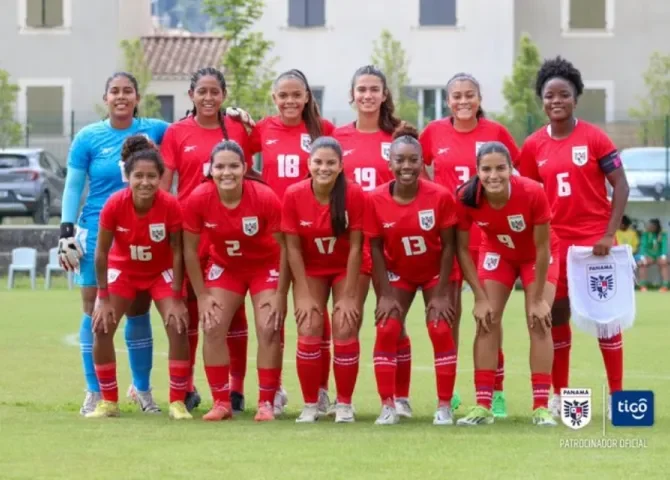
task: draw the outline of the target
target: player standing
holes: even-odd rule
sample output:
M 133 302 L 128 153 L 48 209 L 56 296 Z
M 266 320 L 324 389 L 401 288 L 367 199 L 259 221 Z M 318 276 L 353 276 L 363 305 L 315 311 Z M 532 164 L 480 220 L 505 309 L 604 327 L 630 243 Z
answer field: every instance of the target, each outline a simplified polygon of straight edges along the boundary
M 477 403 L 466 416 L 458 420 L 459 425 L 493 424 L 492 403 L 503 314 L 516 280 L 520 277 L 525 291 L 527 324 L 530 337 L 530 361 L 533 398 L 533 424 L 556 426 L 548 407 L 553 353 L 550 310 L 555 294 L 558 275 L 558 262 L 550 259 L 558 257 L 558 245 L 556 237 L 550 233 L 551 213 L 549 203 L 541 185 L 531 179 L 514 176 L 510 151 L 501 142 L 487 142 L 479 150 L 477 156 L 477 173 L 458 191 L 459 211 L 458 246 L 462 270 L 475 295 L 474 317 L 477 322 L 477 330 L 474 342 L 474 376 Z M 479 255 L 479 263 L 475 265 L 469 252 L 469 236 L 473 222 L 478 224 L 483 232 Z
M 251 158 L 248 154 L 248 133 L 242 124 L 223 113 L 222 106 L 227 94 L 225 78 L 220 71 L 212 67 L 198 69 L 192 76 L 188 93 L 193 103 L 193 108 L 188 112 L 186 117 L 168 128 L 161 146 L 161 151 L 167 168 L 161 183 L 162 188 L 168 190 L 172 187 L 174 174 L 178 174 L 177 197 L 182 205 L 209 173 L 211 152 L 221 140 L 233 140 L 239 144 L 246 153 L 248 160 L 248 171 L 252 171 Z M 227 341 L 230 357 L 231 391 L 230 395 L 233 412 L 240 412 L 244 410 L 244 379 L 246 374 L 248 339 L 248 329 L 244 303 L 233 319 L 228 334 Z M 198 319 L 197 300 L 190 284 L 188 284 L 189 336 L 192 372 L 197 352 L 198 338 Z M 199 405 L 200 397 L 193 385 L 193 372 L 191 373 L 186 404 L 190 411 Z M 206 267 L 209 244 L 203 232 L 199 249 L 202 269 Z
M 397 390 L 397 360 L 400 338 L 409 309 L 418 290 L 422 289 L 426 311 L 426 324 L 433 347 L 437 387 L 438 405 L 433 421 L 435 425 L 453 425 L 451 403 L 456 373 L 456 350 L 451 327 L 454 320 L 455 308 L 447 294 L 455 250 L 455 226 L 457 222 L 453 195 L 443 187 L 421 177 L 424 167 L 418 133 L 413 127 L 403 126 L 395 134 L 390 153 L 390 167 L 396 179 L 372 191 L 366 222 L 366 231 L 371 243 L 375 281 L 379 286 L 379 298 L 376 313 L 376 338 L 374 350 L 374 367 L 378 390 L 382 403 L 382 411 L 375 424 L 385 425 L 397 423 L 399 418 L 394 394 Z
M 99 216 L 104 204 L 113 193 L 127 186 L 120 155 L 124 139 L 136 134 L 144 134 L 155 143 L 160 144 L 168 124 L 162 120 L 137 118 L 137 106 L 140 100 L 137 81 L 130 73 L 118 72 L 107 79 L 103 99 L 107 105 L 109 118 L 89 125 L 80 130 L 75 137 L 69 152 L 62 206 L 59 251 L 60 264 L 68 271 L 77 270 L 77 281 L 81 289 L 83 315 L 79 333 L 82 360 L 87 389 L 86 397 L 80 410 L 82 415 L 92 412 L 100 399 L 100 388 L 94 367 L 92 317 L 97 291 L 94 256 L 98 233 Z M 136 398 L 143 411 L 151 413 L 161 412 L 151 396 L 150 380 L 153 358 L 153 340 L 149 312 L 151 298 L 145 294 L 139 295 L 127 311 L 125 334 L 133 382 L 130 391 L 136 394 Z M 82 210 L 78 217 L 80 200 L 88 179 L 88 193 Z M 76 220 L 77 224 L 76 234 L 74 224 Z
M 529 137 L 524 144 L 519 159 L 519 170 L 521 174 L 543 183 L 553 214 L 551 225 L 559 240 L 559 260 L 560 270 L 555 301 L 552 310 L 554 353 L 552 376 L 554 392 L 550 407 L 555 415 L 560 414 L 560 389 L 568 387 L 571 335 L 566 263 L 568 250 L 571 245 L 592 246 L 594 255 L 602 256 L 608 254 L 614 242 L 615 233 L 624 214 L 628 198 L 629 188 L 617 149 L 607 135 L 599 127 L 574 117 L 574 111 L 578 97 L 582 94 L 584 87 L 581 74 L 572 64 L 560 57 L 544 62 L 538 73 L 535 91 L 542 102 L 550 123 Z M 620 333 L 610 338 L 600 338 L 599 343 L 606 369 L 610 392 L 622 390 L 623 364 L 622 337 Z M 605 185 L 607 180 L 613 187 L 613 195 L 610 203 Z
M 114 417 L 119 415 L 114 337 L 118 324 L 140 292 L 147 292 L 154 301 L 164 321 L 169 341 L 168 357 L 169 361 L 170 395 L 169 416 L 175 419 L 192 419 L 184 404 L 189 366 L 189 348 L 187 334 L 188 321 L 186 308 L 183 301 L 182 221 L 180 208 L 175 198 L 159 189 L 160 178 L 164 171 L 163 163 L 154 145 L 141 134 L 126 138 L 121 155 L 124 171 L 129 181 L 129 187 L 113 194 L 105 204 L 101 212 L 95 259 L 98 304 L 93 317 L 95 371 L 100 384 L 102 399 L 93 411 L 86 414 L 87 418 Z
M 192 287 L 196 295 L 204 333 L 203 354 L 206 375 L 214 400 L 213 408 L 202 418 L 208 421 L 226 420 L 232 415 L 229 380 L 230 361 L 226 337 L 235 312 L 243 305 L 247 291 L 252 297 L 258 343 L 257 363 L 259 384 L 259 401 L 256 421 L 274 420 L 273 403 L 279 384 L 281 369 L 280 332 L 284 321 L 288 288 L 288 269 L 285 258 L 285 249 L 280 248 L 283 238 L 279 231 L 281 208 L 278 198 L 271 189 L 260 181 L 248 177 L 244 151 L 235 141 L 220 142 L 211 153 L 210 175 L 212 179 L 197 187 L 188 198 L 184 210 L 184 256 Z M 207 266 L 203 273 L 199 251 L 200 237 L 206 230 L 209 241 L 209 258 Z
M 433 168 L 435 182 L 444 186 L 452 193 L 476 173 L 476 154 L 481 145 L 489 141 L 500 141 L 506 146 L 515 160 L 519 152 L 510 133 L 501 125 L 485 117 L 481 104 L 482 98 L 479 82 L 471 75 L 464 73 L 457 73 L 447 82 L 448 105 L 452 115 L 444 119 L 440 119 L 430 122 L 421 135 L 420 139 L 423 149 L 425 163 Z M 493 412 L 496 417 L 507 417 L 507 410 L 503 391 L 504 371 L 504 357 L 501 343 L 499 355 L 493 404 Z M 458 281 L 450 283 L 450 293 L 458 304 L 456 322 L 453 327 L 455 343 L 458 349 L 461 306 L 462 275 L 457 262 L 453 275 Z M 470 251 L 476 265 L 481 239 L 481 234 L 478 226 L 474 225 L 470 234 Z M 455 392 L 452 405 L 455 410 L 460 404 L 460 396 Z
M 362 311 L 369 285 L 369 276 L 362 274 L 363 219 L 366 200 L 360 186 L 346 180 L 343 171 L 343 159 L 341 147 L 333 137 L 319 137 L 312 145 L 309 161 L 310 178 L 289 187 L 284 197 L 281 227 L 286 239 L 287 253 L 294 284 L 293 289 L 296 319 L 298 327 L 297 370 L 305 404 L 303 411 L 296 421 L 300 423 L 312 423 L 325 413 L 319 409 L 319 390 L 322 368 L 322 342 L 324 326 L 324 315 L 331 292 L 333 297 L 334 374 L 337 392 L 335 419 L 336 423 L 349 423 L 355 421 L 352 399 L 359 369 L 360 345 L 358 336 L 362 318 Z

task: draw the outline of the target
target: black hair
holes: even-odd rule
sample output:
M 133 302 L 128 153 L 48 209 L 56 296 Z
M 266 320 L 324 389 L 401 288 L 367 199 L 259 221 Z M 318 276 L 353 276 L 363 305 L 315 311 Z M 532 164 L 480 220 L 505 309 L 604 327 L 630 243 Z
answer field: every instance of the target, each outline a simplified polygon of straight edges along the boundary
M 621 225 L 628 227 L 632 226 L 632 222 L 629 216 L 625 215 L 622 216 Z
M 457 195 L 463 205 L 473 208 L 479 208 L 482 191 L 482 186 L 478 174 L 475 174 L 466 182 L 457 189 Z M 476 158 L 477 168 L 479 167 L 481 159 L 486 155 L 493 153 L 499 153 L 505 156 L 510 169 L 512 168 L 512 162 L 510 153 L 507 147 L 502 143 L 498 141 L 491 141 L 483 144 L 478 151 Z
M 575 68 L 573 64 L 564 58 L 558 56 L 552 59 L 545 60 L 539 69 L 536 80 L 535 90 L 538 97 L 542 98 L 543 94 L 543 90 L 547 82 L 555 78 L 560 78 L 565 80 L 573 86 L 576 100 L 583 92 L 584 86 L 581 74 L 579 70 Z
M 379 128 L 387 134 L 391 134 L 401 125 L 401 120 L 395 116 L 395 107 L 391 91 L 389 90 L 387 80 L 385 74 L 374 65 L 366 65 L 357 69 L 353 76 L 351 83 L 351 103 L 353 103 L 355 83 L 362 75 L 370 75 L 378 77 L 382 81 L 383 89 L 386 99 L 380 106 L 379 123 Z
M 223 73 L 219 70 L 213 67 L 207 67 L 197 70 L 191 77 L 189 91 L 191 92 L 195 91 L 198 82 L 202 77 L 211 76 L 216 78 L 223 93 L 225 96 L 226 90 L 226 82 Z M 229 141 L 229 136 L 225 124 L 225 112 L 220 106 L 218 114 L 218 120 L 224 139 Z M 195 118 L 197 114 L 197 109 L 194 103 L 192 110 L 187 110 L 185 118 L 191 115 Z
M 134 88 L 136 95 L 139 95 L 139 87 L 138 82 L 134 75 L 128 72 L 122 71 L 113 73 L 106 81 L 105 86 L 105 95 L 106 95 L 112 81 L 116 78 L 121 77 L 125 77 L 130 81 Z M 133 117 L 138 117 L 138 106 L 136 105 L 133 111 Z
M 238 155 L 242 164 L 246 166 L 245 155 L 243 149 L 235 140 L 223 140 L 215 145 L 210 155 L 210 166 L 208 174 L 204 181 L 210 180 L 213 178 L 211 172 L 215 155 L 220 152 L 225 151 L 229 151 Z M 257 172 L 251 168 L 248 168 L 243 178 L 266 184 L 265 183 Z
M 658 236 L 659 235 L 662 233 L 662 228 L 660 220 L 657 218 L 653 218 L 649 220 L 649 223 L 655 227 L 655 232 Z
M 302 111 L 302 119 L 313 142 L 315 140 L 322 135 L 322 130 L 321 117 L 318 105 L 315 100 L 311 89 L 304 73 L 297 69 L 291 69 L 279 75 L 273 83 L 273 89 L 276 89 L 281 80 L 288 79 L 295 79 L 302 83 L 308 95 L 308 99 Z
M 402 122 L 394 132 L 392 137 L 393 139 L 391 146 L 391 150 L 393 150 L 395 146 L 401 144 L 405 144 L 412 145 L 418 148 L 420 153 L 422 152 L 422 148 L 419 139 L 419 132 L 415 127 L 411 125 L 406 122 Z
M 480 84 L 476 78 L 472 75 L 464 72 L 460 72 L 452 76 L 447 83 L 446 88 L 447 92 L 449 92 L 449 89 L 452 84 L 457 81 L 467 81 L 471 83 L 476 88 L 478 96 L 481 100 L 481 88 Z M 485 113 L 483 109 L 480 104 L 477 111 L 475 116 L 478 120 L 485 117 Z
M 334 237 L 338 237 L 348 230 L 348 225 L 346 211 L 346 195 L 347 183 L 343 170 L 338 175 L 330 195 L 330 203 L 331 225 Z M 311 156 L 320 148 L 328 148 L 334 151 L 342 163 L 343 159 L 343 154 L 341 146 L 335 138 L 331 137 L 320 137 L 312 143 L 311 150 Z M 311 177 L 311 173 L 307 176 Z
M 123 144 L 121 154 L 121 159 L 124 164 L 124 173 L 129 178 L 134 168 L 136 163 L 141 160 L 146 160 L 154 162 L 161 177 L 166 169 L 162 158 L 156 145 L 152 142 L 143 134 L 137 134 L 126 138 Z

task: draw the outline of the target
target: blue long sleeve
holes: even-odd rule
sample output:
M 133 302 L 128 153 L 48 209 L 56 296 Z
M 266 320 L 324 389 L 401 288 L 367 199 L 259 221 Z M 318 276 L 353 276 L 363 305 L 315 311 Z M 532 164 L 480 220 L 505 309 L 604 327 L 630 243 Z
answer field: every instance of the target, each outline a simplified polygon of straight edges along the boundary
M 81 197 L 85 187 L 87 172 L 81 169 L 69 167 L 67 171 L 63 196 L 61 219 L 61 223 L 75 223 L 79 212 Z

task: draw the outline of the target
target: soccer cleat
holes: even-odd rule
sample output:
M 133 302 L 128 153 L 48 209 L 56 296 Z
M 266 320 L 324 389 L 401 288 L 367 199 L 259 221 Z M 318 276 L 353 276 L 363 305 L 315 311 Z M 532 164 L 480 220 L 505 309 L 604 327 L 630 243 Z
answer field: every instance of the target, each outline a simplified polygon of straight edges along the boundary
M 560 418 L 561 414 L 561 400 L 560 395 L 556 394 L 554 394 L 551 399 L 549 403 L 549 407 L 548 407 L 551 413 L 551 415 L 555 418 Z
M 101 400 L 101 394 L 98 392 L 93 392 L 87 391 L 85 398 L 82 405 L 80 409 L 80 415 L 85 416 L 95 410 L 97 405 Z
M 284 412 L 285 408 L 288 403 L 288 396 L 286 390 L 281 385 L 277 391 L 276 391 L 274 399 L 273 412 L 275 417 L 281 416 Z
M 350 404 L 346 404 L 338 403 L 335 407 L 335 423 L 355 423 L 355 418 L 353 406 Z
M 243 413 L 245 408 L 245 399 L 244 395 L 238 392 L 232 391 L 230 393 L 230 397 L 233 414 Z
M 169 406 L 169 417 L 175 420 L 189 420 L 193 419 L 192 415 L 189 412 L 184 402 L 178 401 L 174 401 Z
M 320 415 L 320 410 L 319 412 L 318 404 L 306 404 L 303 409 L 300 415 L 296 420 L 296 423 L 315 423 L 318 419 Z
M 86 414 L 85 417 L 88 418 L 97 418 L 116 417 L 120 417 L 120 412 L 119 407 L 117 402 L 113 402 L 105 400 L 101 400 L 97 405 L 93 411 Z
M 492 410 L 494 417 L 499 418 L 507 418 L 507 410 L 506 405 L 505 396 L 503 391 L 494 391 L 492 402 Z
M 232 410 L 230 402 L 215 401 L 210 411 L 208 412 L 202 417 L 204 421 L 220 421 L 230 419 L 232 418 Z
M 433 421 L 433 425 L 454 425 L 454 420 L 453 413 L 451 408 L 448 404 L 438 407 L 438 408 L 434 415 Z
M 484 424 L 486 425 L 494 423 L 494 418 L 493 414 L 491 410 L 479 405 L 478 405 L 471 408 L 467 415 L 457 421 L 457 425 L 467 426 L 471 426 Z
M 188 411 L 191 412 L 201 404 L 201 397 L 198 392 L 195 386 L 192 392 L 187 392 L 184 403 Z
M 335 413 L 334 405 L 330 401 L 327 389 L 320 388 L 319 391 L 318 404 L 319 414 L 322 416 L 329 416 Z
M 258 405 L 258 410 L 253 420 L 261 422 L 264 421 L 271 421 L 275 420 L 274 409 L 273 405 L 269 402 L 265 402 Z
M 399 423 L 399 417 L 394 406 L 388 405 L 383 405 L 382 410 L 379 416 L 375 422 L 376 425 L 393 425 Z
M 408 418 L 412 418 L 413 412 L 408 398 L 396 398 L 395 403 L 396 414 L 400 417 Z
M 156 414 L 160 414 L 161 410 L 154 400 L 152 394 L 151 390 L 144 392 L 139 391 L 135 389 L 135 393 L 137 400 L 137 402 L 141 409 L 143 413 Z
M 551 412 L 546 408 L 538 408 L 533 411 L 532 421 L 534 425 L 543 426 L 556 426 L 557 424 L 556 420 L 552 416 Z
M 456 411 L 460 406 L 462 402 L 461 399 L 460 394 L 459 396 L 458 392 L 454 391 L 452 396 L 451 405 L 452 411 Z

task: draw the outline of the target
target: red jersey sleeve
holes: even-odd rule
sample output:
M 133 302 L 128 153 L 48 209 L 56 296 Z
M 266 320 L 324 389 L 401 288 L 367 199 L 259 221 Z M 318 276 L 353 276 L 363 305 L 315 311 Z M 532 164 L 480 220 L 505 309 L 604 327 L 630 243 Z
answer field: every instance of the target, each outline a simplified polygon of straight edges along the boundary
M 332 135 L 335 130 L 335 126 L 329 120 L 321 118 L 321 128 L 323 136 L 332 136 Z
M 431 165 L 433 161 L 432 148 L 432 138 L 431 134 L 432 130 L 430 123 L 422 132 L 419 137 L 419 141 L 422 148 L 422 152 L 425 165 Z
M 168 221 L 166 226 L 169 233 L 173 233 L 181 231 L 182 227 L 183 220 L 182 213 L 179 203 L 176 198 L 170 195 L 166 195 L 165 209 L 167 207 L 168 217 Z
M 458 224 L 458 217 L 456 212 L 455 197 L 448 192 L 443 192 L 438 201 L 438 206 L 440 214 L 440 220 L 439 229 L 448 229 Z
M 519 150 L 514 139 L 510 133 L 505 127 L 501 125 L 499 132 L 499 141 L 505 145 L 508 148 L 513 165 L 516 165 L 520 154 Z
M 248 140 L 248 154 L 251 156 L 261 152 L 262 149 L 261 138 L 262 123 L 259 122 L 254 126 L 249 135 Z
M 471 217 L 468 213 L 467 209 L 458 198 L 454 201 L 456 220 L 457 218 L 457 229 L 464 231 L 470 231 L 473 222 Z
M 368 203 L 364 216 L 364 231 L 366 236 L 370 238 L 374 238 L 381 237 L 381 229 L 377 217 L 376 209 L 379 208 L 379 204 L 374 198 L 370 197 Z
M 295 190 L 289 189 L 286 192 L 283 198 L 283 204 L 281 212 L 281 231 L 285 233 L 294 235 L 298 233 L 298 223 L 295 199 Z
M 594 137 L 592 141 L 590 142 L 594 150 L 594 154 L 595 158 L 599 160 L 617 151 L 617 147 L 615 145 L 606 133 L 599 128 L 594 126 L 594 128 L 591 133 Z
M 535 144 L 533 138 L 529 137 L 524 143 L 518 156 L 516 165 L 514 165 L 521 175 L 532 179 L 541 182 L 541 178 L 537 166 L 535 148 Z
M 268 188 L 268 189 L 264 191 L 264 213 L 268 221 L 268 229 L 271 235 L 280 232 L 281 230 L 282 206 L 276 194 Z
M 104 205 L 100 215 L 100 219 L 99 223 L 101 227 L 107 230 L 114 232 L 116 228 L 117 224 L 117 213 L 119 202 L 121 195 L 113 195 Z
M 190 195 L 185 203 L 182 211 L 183 219 L 183 228 L 184 230 L 194 234 L 201 234 L 203 227 L 203 207 L 206 196 L 199 193 Z
M 179 171 L 179 156 L 176 152 L 178 151 L 177 144 L 177 139 L 174 126 L 171 126 L 167 128 L 160 146 L 160 153 L 166 167 L 173 171 Z
M 349 182 L 347 186 L 348 193 L 347 197 L 347 207 L 349 227 L 349 231 L 362 231 L 364 228 L 364 222 L 367 200 L 361 188 L 357 183 Z
M 532 194 L 533 198 L 531 200 L 533 224 L 535 225 L 549 223 L 551 219 L 551 210 L 548 199 L 544 191 L 540 185 L 537 185 L 537 187 L 533 189 Z

